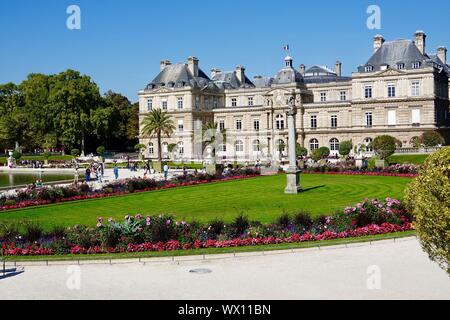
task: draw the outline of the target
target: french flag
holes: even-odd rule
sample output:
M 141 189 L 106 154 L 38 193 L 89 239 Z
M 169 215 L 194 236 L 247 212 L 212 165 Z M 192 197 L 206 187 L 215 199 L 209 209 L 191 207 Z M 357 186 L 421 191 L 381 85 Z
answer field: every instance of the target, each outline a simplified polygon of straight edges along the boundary
M 289 45 L 286 45 L 283 47 L 284 51 L 289 51 Z

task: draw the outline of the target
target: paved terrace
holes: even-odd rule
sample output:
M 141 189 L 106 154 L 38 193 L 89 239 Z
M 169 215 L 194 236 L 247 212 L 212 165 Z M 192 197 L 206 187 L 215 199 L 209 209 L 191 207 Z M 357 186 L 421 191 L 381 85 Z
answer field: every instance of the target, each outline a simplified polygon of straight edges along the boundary
M 22 263 L 23 273 L 0 278 L 0 299 L 189 299 L 407 299 L 450 299 L 450 277 L 435 264 L 430 262 L 426 254 L 422 252 L 417 238 L 410 238 L 351 245 L 278 252 L 232 254 L 228 255 L 150 259 L 104 262 L 85 262 L 78 266 L 76 262 L 55 262 L 48 265 L 33 263 Z M 194 273 L 190 271 L 196 269 L 206 269 L 211 273 Z M 71 278 L 74 270 L 79 270 L 80 278 Z

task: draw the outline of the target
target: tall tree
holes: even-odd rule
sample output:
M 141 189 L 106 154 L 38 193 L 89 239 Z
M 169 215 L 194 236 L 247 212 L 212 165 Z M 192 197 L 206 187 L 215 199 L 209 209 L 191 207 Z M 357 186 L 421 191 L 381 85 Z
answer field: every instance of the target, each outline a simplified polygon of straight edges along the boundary
M 148 113 L 145 117 L 142 122 L 142 135 L 152 138 L 156 137 L 158 145 L 158 161 L 162 161 L 162 136 L 164 135 L 168 137 L 172 134 L 175 129 L 175 126 L 170 116 L 165 113 L 160 109 L 155 109 Z

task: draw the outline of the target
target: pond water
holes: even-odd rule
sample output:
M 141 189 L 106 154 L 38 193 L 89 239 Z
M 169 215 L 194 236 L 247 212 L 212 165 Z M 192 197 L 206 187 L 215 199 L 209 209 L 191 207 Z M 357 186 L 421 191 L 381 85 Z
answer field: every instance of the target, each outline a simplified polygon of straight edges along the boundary
M 34 173 L 4 173 L 0 172 L 0 187 L 20 186 L 24 185 L 28 185 L 34 182 L 40 178 L 44 183 L 59 181 L 69 180 L 73 180 L 74 178 L 73 174 L 59 173 L 42 173 L 38 172 Z

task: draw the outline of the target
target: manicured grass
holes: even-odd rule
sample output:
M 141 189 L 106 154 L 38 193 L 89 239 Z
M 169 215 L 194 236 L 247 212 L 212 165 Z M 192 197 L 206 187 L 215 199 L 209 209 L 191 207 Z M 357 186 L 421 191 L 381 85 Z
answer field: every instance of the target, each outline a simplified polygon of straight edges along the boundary
M 377 241 L 390 239 L 410 237 L 415 235 L 415 231 L 402 232 L 380 235 L 353 238 L 329 240 L 317 242 L 312 241 L 299 243 L 252 246 L 229 248 L 213 248 L 193 250 L 181 250 L 173 251 L 151 252 L 129 253 L 99 254 L 85 255 L 75 255 L 31 256 L 6 257 L 6 261 L 68 261 L 78 261 L 98 260 L 121 259 L 157 258 L 166 257 L 170 257 L 204 255 L 237 253 L 250 252 L 267 252 L 279 250 L 287 250 L 307 248 L 320 247 Z
M 74 157 L 70 155 L 67 155 L 63 156 L 51 156 L 49 157 L 49 161 L 69 161 L 73 160 Z M 20 161 L 29 160 L 34 160 L 44 162 L 45 158 L 42 156 L 23 156 L 19 159 L 19 163 Z M 5 157 L 0 157 L 0 164 L 3 164 L 7 162 L 7 158 Z
M 428 157 L 430 155 L 424 154 L 419 154 L 415 155 L 394 155 L 388 158 L 388 163 L 391 164 L 407 164 L 405 163 L 411 164 L 415 164 L 419 165 L 424 163 Z
M 305 191 L 298 195 L 284 195 L 285 175 L 280 175 L 186 187 L 93 200 L 89 200 L 44 206 L 4 212 L 0 212 L 0 220 L 32 220 L 40 223 L 47 229 L 56 225 L 72 226 L 76 224 L 95 225 L 97 217 L 111 217 L 122 220 L 126 214 L 158 214 L 163 213 L 175 215 L 179 220 L 209 222 L 216 218 L 221 218 L 228 222 L 242 212 L 251 219 L 267 223 L 271 222 L 283 212 L 293 213 L 304 209 L 314 215 L 332 214 L 337 210 L 342 210 L 345 206 L 355 204 L 366 198 L 383 198 L 387 197 L 402 198 L 404 187 L 411 179 L 394 177 L 377 177 L 334 175 L 311 175 L 303 174 L 302 179 L 302 185 Z

